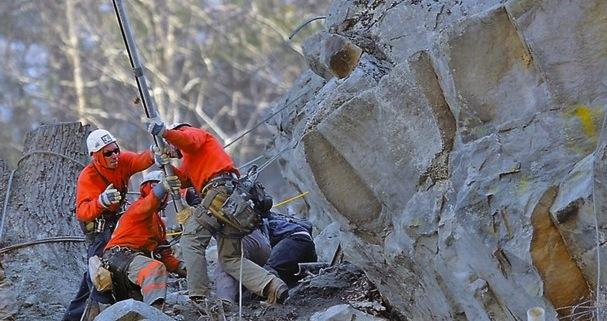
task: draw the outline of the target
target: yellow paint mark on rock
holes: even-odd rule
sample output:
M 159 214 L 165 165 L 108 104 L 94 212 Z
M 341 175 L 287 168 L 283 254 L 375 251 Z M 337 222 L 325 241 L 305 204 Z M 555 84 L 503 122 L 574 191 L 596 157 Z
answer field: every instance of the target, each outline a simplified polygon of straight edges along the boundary
M 517 186 L 517 192 L 519 196 L 524 194 L 528 189 L 529 187 L 529 180 L 527 176 L 525 175 L 521 175 L 520 180 Z
M 597 132 L 596 128 L 594 124 L 594 119 L 592 110 L 588 106 L 580 105 L 575 110 L 575 115 L 580 121 L 585 134 L 593 139 L 597 136 Z
M 579 104 L 573 105 L 565 109 L 564 113 L 565 121 L 564 133 L 565 143 L 568 149 L 578 154 L 585 155 L 592 152 L 596 147 L 598 141 L 604 115 L 604 106 L 590 106 Z

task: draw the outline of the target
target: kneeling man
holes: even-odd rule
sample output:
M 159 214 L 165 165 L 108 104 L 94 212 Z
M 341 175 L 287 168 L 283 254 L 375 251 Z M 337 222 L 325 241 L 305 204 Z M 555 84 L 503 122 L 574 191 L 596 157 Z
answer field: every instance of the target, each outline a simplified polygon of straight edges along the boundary
M 112 273 L 113 287 L 114 296 L 119 300 L 134 298 L 161 309 L 166 295 L 167 271 L 176 273 L 181 276 L 185 276 L 184 264 L 174 257 L 166 239 L 165 225 L 161 218 L 159 212 L 166 206 L 169 191 L 178 191 L 180 187 L 179 179 L 175 176 L 164 177 L 162 171 L 153 171 L 146 174 L 140 186 L 140 198 L 132 204 L 119 220 L 110 240 L 105 248 L 103 259 Z

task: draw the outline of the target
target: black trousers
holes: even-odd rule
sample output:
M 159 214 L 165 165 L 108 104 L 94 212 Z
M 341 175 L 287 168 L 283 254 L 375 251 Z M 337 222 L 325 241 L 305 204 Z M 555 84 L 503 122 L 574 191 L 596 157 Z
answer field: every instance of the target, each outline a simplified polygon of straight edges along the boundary
M 313 241 L 306 235 L 290 235 L 277 243 L 272 249 L 267 262 L 264 268 L 276 274 L 290 287 L 296 286 L 298 280 L 299 280 L 305 276 L 294 276 L 298 271 L 298 263 L 313 262 L 317 262 L 317 256 L 315 252 L 315 246 Z
M 87 268 L 81 281 L 79 289 L 74 299 L 70 303 L 63 317 L 62 321 L 79 321 L 81 318 L 87 303 L 87 299 L 90 297 L 92 301 L 107 304 L 111 304 L 115 302 L 110 291 L 104 292 L 98 292 L 92 284 Z M 87 236 L 87 242 L 90 242 L 87 249 L 87 265 L 89 258 L 95 255 L 102 257 L 103 251 L 111 236 L 112 230 L 106 227 L 106 230 L 102 232 Z

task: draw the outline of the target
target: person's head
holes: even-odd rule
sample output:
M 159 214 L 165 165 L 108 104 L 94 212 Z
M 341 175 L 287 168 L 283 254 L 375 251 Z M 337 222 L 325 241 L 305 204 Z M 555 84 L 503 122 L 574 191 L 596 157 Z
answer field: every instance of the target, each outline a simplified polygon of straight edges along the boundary
M 175 130 L 184 127 L 192 127 L 192 125 L 186 122 L 177 122 L 170 125 L 169 125 L 168 129 L 173 130 Z
M 144 174 L 142 182 L 140 184 L 140 193 L 142 198 L 150 194 L 154 186 L 160 182 L 164 178 L 164 173 L 160 170 L 154 170 L 148 172 Z M 168 200 L 168 192 L 161 202 L 161 208 L 165 207 Z
M 91 132 L 88 136 L 86 141 L 87 143 L 87 148 L 89 153 L 95 162 L 104 167 L 114 169 L 118 167 L 118 163 L 120 152 L 120 150 L 113 135 L 106 130 L 98 129 Z

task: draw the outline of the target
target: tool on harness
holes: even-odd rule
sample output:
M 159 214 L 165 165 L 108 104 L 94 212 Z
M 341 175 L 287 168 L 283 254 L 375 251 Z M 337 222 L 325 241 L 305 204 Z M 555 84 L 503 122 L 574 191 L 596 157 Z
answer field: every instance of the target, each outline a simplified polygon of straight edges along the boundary
M 248 234 L 261 225 L 262 221 L 261 215 L 266 213 L 271 207 L 272 200 L 265 192 L 264 188 L 257 180 L 258 173 L 255 165 L 246 173 L 246 175 L 240 178 L 236 178 L 212 180 L 203 189 L 204 196 L 202 206 L 214 217 L 219 221 L 234 228 L 244 235 Z
M 110 271 L 106 268 L 105 268 L 103 263 L 99 257 L 95 255 L 91 257 L 88 261 L 89 275 L 94 286 L 100 292 L 104 292 L 112 289 L 112 276 Z
M 85 235 L 88 235 L 96 233 L 101 233 L 108 229 L 112 229 L 116 226 L 118 221 L 120 217 L 126 210 L 128 206 L 128 201 L 127 203 L 123 197 L 123 201 L 121 205 L 119 210 L 115 212 L 105 211 L 98 217 L 93 220 L 85 222 L 79 221 L 79 224 L 81 229 Z
M 140 296 L 139 286 L 135 284 L 132 284 L 128 278 L 128 268 L 135 256 L 142 253 L 125 247 L 114 247 L 109 250 L 104 252 L 103 257 L 104 266 L 111 272 L 112 278 L 112 293 L 117 301 L 123 300 L 128 298 Z
M 250 196 L 250 198 L 254 205 L 254 210 L 263 217 L 267 216 L 273 205 L 273 201 L 272 197 L 267 194 L 263 185 L 259 182 L 257 180 L 259 173 L 257 165 L 253 165 L 247 172 L 245 176 L 239 180 L 243 186 Z

